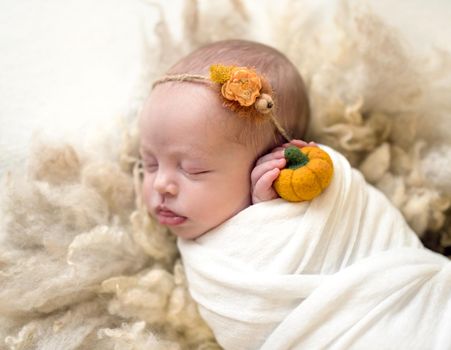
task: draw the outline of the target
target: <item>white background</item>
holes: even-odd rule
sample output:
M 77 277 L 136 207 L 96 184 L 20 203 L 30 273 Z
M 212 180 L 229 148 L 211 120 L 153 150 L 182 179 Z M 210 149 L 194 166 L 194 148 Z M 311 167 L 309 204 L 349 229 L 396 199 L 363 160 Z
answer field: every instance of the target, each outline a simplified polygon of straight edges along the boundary
M 21 163 L 25 160 L 32 134 L 38 132 L 48 137 L 67 138 L 83 138 L 101 131 L 113 119 L 124 117 L 136 110 L 137 92 L 143 91 L 143 67 L 146 63 L 146 42 L 152 42 L 153 28 L 159 13 L 149 0 L 42 0 L 38 1 L 22 0 L 0 0 L 0 175 L 7 168 Z M 426 50 L 438 47 L 451 51 L 451 0 L 410 0 L 398 1 L 380 0 L 371 2 L 370 6 L 396 28 L 400 29 L 413 46 Z M 177 18 L 182 0 L 164 2 L 175 30 L 179 29 Z M 317 1 L 317 5 L 327 11 L 332 8 L 333 1 Z

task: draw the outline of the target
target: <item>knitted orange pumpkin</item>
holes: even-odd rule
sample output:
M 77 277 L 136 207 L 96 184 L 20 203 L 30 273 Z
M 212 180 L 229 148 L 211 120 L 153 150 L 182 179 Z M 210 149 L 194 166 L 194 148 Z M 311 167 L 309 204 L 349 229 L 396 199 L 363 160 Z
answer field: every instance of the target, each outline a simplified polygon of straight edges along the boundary
M 287 165 L 280 173 L 273 185 L 279 196 L 289 201 L 296 202 L 311 200 L 320 194 L 329 184 L 332 178 L 333 172 L 333 164 L 329 155 L 324 151 L 318 147 L 307 146 L 302 148 L 291 146 L 285 149 L 284 155 L 287 160 Z

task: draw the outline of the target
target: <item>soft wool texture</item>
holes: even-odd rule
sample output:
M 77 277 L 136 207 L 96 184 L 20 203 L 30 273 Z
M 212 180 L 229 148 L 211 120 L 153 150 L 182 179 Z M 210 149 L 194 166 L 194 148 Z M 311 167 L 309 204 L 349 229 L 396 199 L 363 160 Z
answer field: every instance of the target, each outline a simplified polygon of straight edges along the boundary
M 201 319 L 189 294 L 174 237 L 148 217 L 139 194 L 139 174 L 136 129 L 128 124 L 110 127 L 112 137 L 101 146 L 83 147 L 77 144 L 37 142 L 27 158 L 27 167 L 12 169 L 1 178 L 0 253 L 0 348 L 13 349 L 218 349 L 212 333 Z M 128 120 L 135 118 L 152 82 L 181 56 L 204 43 L 222 39 L 240 37 L 270 44 L 285 53 L 298 67 L 305 79 L 312 108 L 312 123 L 307 138 L 335 147 L 399 208 L 410 226 L 434 250 L 448 254 L 451 246 L 451 221 L 447 211 L 450 205 L 451 189 L 448 164 L 451 151 L 449 123 L 451 84 L 447 79 L 451 70 L 451 59 L 445 51 L 430 57 L 415 56 L 415 51 L 405 46 L 398 34 L 367 9 L 342 1 L 334 12 L 334 21 L 321 22 L 306 2 L 287 1 L 285 8 L 272 1 L 253 9 L 251 2 L 239 1 L 200 2 L 185 0 L 181 37 L 173 36 L 172 25 L 156 5 L 147 7 L 162 16 L 153 30 L 158 38 L 156 43 L 151 41 L 143 23 L 140 79 L 124 117 Z M 271 20 L 258 21 L 271 15 Z

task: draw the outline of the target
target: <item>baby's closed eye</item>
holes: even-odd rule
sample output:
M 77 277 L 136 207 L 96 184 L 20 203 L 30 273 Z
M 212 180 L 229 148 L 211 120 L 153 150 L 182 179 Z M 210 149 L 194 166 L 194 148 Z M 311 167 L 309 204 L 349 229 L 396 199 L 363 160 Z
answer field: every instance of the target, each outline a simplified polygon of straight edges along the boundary
M 144 171 L 149 172 L 153 172 L 157 170 L 158 168 L 158 162 L 155 160 L 143 159 L 142 163 L 143 165 Z
M 185 173 L 191 175 L 202 175 L 207 174 L 212 171 L 212 168 L 210 163 L 204 160 L 196 159 L 187 158 L 189 159 L 184 159 L 180 161 L 179 166 L 180 169 Z
M 182 167 L 183 172 L 191 176 L 199 176 L 206 175 L 212 172 L 213 170 L 205 168 L 197 168 L 185 166 L 186 167 Z

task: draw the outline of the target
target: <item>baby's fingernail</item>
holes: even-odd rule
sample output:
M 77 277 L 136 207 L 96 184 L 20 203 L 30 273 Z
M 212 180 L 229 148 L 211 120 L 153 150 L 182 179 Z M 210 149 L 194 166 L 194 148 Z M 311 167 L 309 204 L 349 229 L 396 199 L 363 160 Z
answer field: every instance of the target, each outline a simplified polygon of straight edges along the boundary
M 284 157 L 284 151 L 282 150 L 280 151 L 274 152 L 273 155 L 274 156 L 276 160 L 283 159 Z

